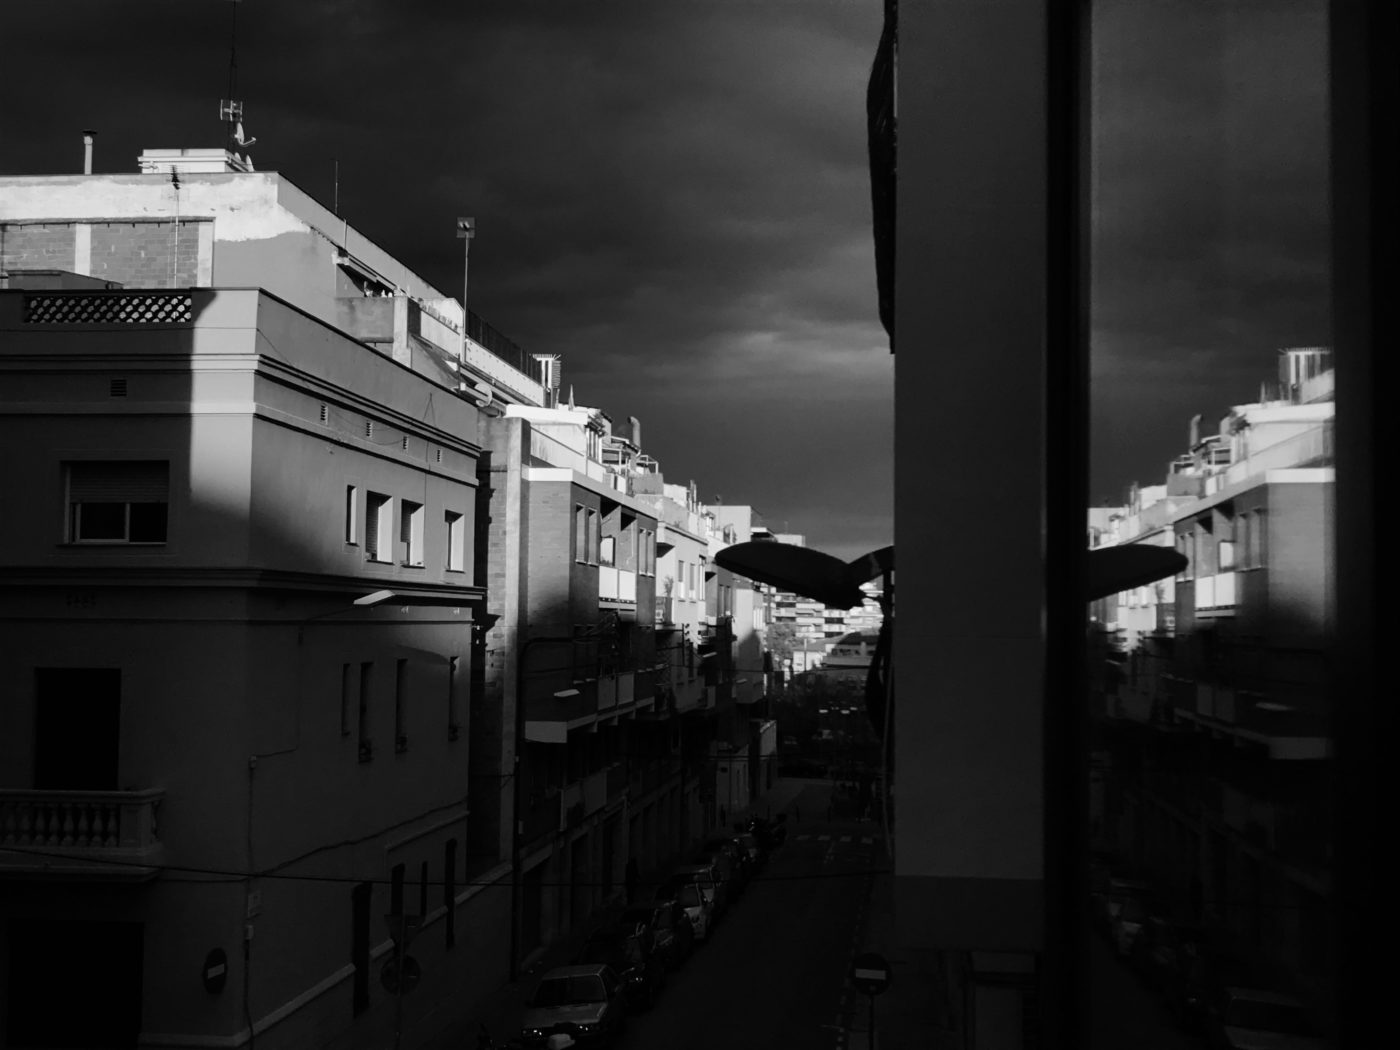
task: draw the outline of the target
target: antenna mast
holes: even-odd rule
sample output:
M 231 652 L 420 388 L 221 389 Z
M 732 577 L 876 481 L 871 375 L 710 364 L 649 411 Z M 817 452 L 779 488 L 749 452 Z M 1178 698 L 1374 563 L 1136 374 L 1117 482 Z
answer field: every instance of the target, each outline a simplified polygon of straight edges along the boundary
M 225 149 L 239 159 L 247 170 L 252 170 L 251 161 L 246 154 L 239 155 L 237 151 L 253 145 L 257 139 L 245 138 L 242 125 L 243 105 L 241 100 L 237 98 L 237 54 L 236 49 L 237 11 L 240 0 L 231 0 L 232 7 L 228 85 L 228 95 L 220 103 L 220 115 L 226 126 L 226 142 Z

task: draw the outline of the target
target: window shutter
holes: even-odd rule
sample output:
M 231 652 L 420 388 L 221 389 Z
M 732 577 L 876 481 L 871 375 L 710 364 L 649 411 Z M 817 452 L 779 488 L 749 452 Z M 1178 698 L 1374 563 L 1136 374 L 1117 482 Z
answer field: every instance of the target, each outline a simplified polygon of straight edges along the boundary
M 112 502 L 155 503 L 168 501 L 169 485 L 169 464 L 164 461 L 81 461 L 70 464 L 69 487 L 70 502 Z
M 365 524 L 366 534 L 366 549 L 371 555 L 377 552 L 379 548 L 379 530 L 380 508 L 383 504 L 376 504 L 374 500 L 370 500 Z

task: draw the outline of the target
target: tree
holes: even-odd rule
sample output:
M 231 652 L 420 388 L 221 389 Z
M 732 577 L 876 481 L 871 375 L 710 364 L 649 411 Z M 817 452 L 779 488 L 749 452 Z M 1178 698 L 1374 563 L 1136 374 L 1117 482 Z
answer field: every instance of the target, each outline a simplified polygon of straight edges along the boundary
M 789 623 L 783 622 L 768 625 L 765 634 L 764 645 L 772 653 L 775 664 L 781 666 L 791 659 L 793 648 L 798 639 L 796 625 Z

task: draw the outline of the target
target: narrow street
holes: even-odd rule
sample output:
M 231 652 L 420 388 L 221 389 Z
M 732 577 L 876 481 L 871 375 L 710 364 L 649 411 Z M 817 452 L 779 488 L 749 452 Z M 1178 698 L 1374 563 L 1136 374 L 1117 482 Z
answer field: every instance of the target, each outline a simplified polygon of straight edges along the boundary
M 845 1045 L 844 1027 L 849 1015 L 842 991 L 853 952 L 853 940 L 869 882 L 867 874 L 879 855 L 879 825 L 838 815 L 830 824 L 826 819 L 830 786 L 806 786 L 796 799 L 802 822 L 789 821 L 788 839 L 727 915 L 710 940 L 670 980 L 653 1010 L 632 1017 L 618 1050 L 649 1050 L 661 1047 L 688 1050 L 784 1048 L 788 1050 L 837 1050 Z

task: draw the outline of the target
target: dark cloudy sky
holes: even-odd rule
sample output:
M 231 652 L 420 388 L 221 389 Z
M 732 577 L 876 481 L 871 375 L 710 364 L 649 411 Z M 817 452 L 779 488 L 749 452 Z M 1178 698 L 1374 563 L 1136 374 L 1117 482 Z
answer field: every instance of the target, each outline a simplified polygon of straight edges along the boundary
M 1330 344 L 1327 175 L 1326 3 L 1319 0 L 1095 0 L 1092 280 L 1093 467 L 1090 492 L 1100 503 L 1119 500 L 1125 483 L 1161 484 L 1169 459 L 1187 449 L 1190 416 L 1201 412 L 1203 432 L 1214 432 L 1229 406 L 1257 399 L 1261 380 L 1275 380 L 1278 348 Z
M 881 0 L 251 0 L 239 4 L 239 87 L 259 169 L 279 171 L 329 205 L 334 157 L 340 160 L 342 213 L 450 295 L 459 293 L 462 272 L 454 216 L 473 214 L 471 307 L 531 352 L 559 353 L 578 402 L 642 420 L 643 443 L 673 482 L 697 481 L 704 499 L 753 504 L 773 527 L 806 533 L 811 544 L 849 558 L 891 541 L 893 364 L 876 313 L 863 95 L 883 16 Z M 1197 411 L 1212 419 L 1256 391 L 1279 346 L 1326 341 L 1321 0 L 1099 0 L 1096 53 L 1094 373 L 1094 495 L 1118 496 L 1129 481 L 1157 482 Z M 217 100 L 227 92 L 230 4 L 219 0 L 49 0 L 6 7 L 6 102 L 0 106 L 0 173 L 31 174 L 80 171 L 82 128 L 97 128 L 96 170 L 132 171 L 141 148 L 218 144 Z

